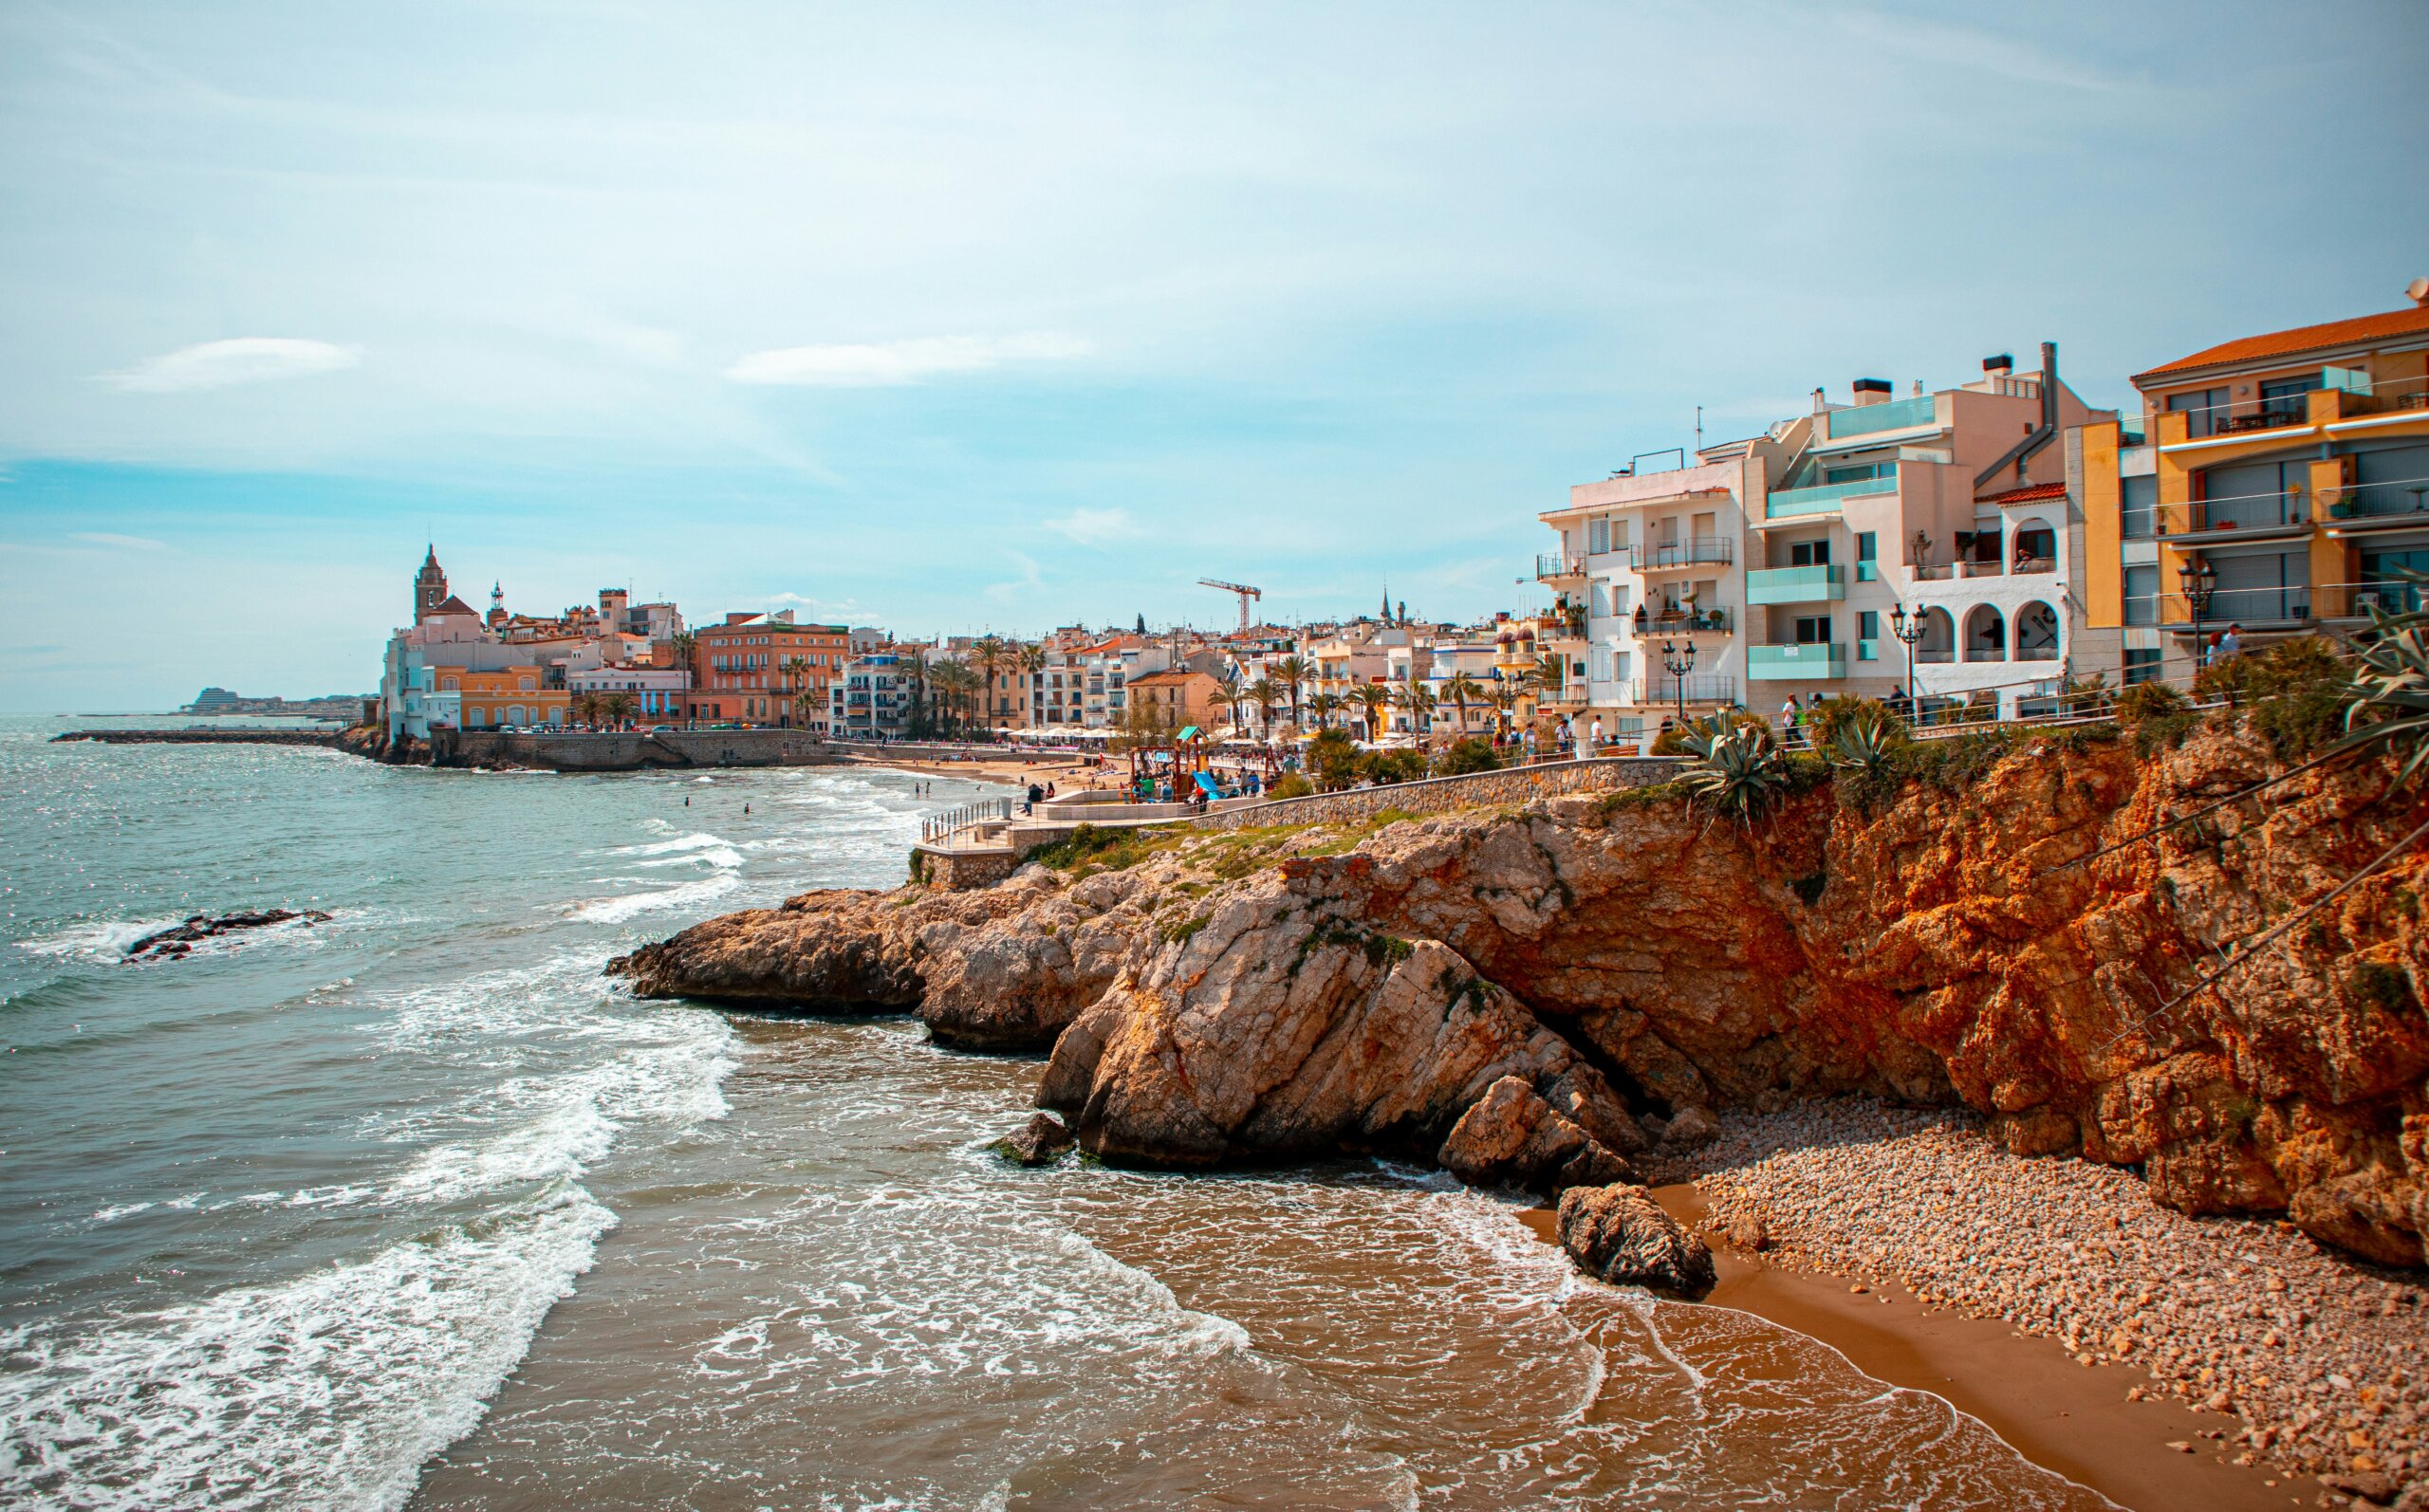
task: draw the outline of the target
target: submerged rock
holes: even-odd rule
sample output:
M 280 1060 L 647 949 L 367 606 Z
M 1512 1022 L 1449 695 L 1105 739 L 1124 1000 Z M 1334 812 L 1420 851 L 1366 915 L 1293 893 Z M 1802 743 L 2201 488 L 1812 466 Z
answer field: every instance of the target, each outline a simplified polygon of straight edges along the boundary
M 236 913 L 215 916 L 194 914 L 177 926 L 143 936 L 126 948 L 124 959 L 176 959 L 188 954 L 195 943 L 234 932 L 292 922 L 306 926 L 328 921 L 333 915 L 322 911 L 279 909 Z
M 1041 1112 L 1032 1115 L 1026 1126 L 997 1142 L 997 1149 L 1007 1158 L 1024 1167 L 1035 1167 L 1052 1164 L 1074 1144 L 1071 1130 L 1051 1114 Z
M 1557 1214 L 1558 1242 L 1583 1271 L 1609 1283 L 1641 1286 L 1692 1300 L 1702 1300 L 1717 1282 L 1709 1248 L 1661 1208 L 1646 1188 L 1625 1183 L 1592 1188 L 1575 1187 L 1561 1194 Z

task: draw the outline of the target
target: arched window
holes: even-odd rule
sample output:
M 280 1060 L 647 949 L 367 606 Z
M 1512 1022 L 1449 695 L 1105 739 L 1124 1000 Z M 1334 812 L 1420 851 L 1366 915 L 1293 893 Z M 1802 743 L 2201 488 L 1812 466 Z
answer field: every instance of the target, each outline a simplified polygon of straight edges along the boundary
M 532 678 L 524 677 L 519 680 L 519 687 L 518 691 L 527 692 L 534 691 L 535 684 Z
M 460 681 L 457 676 L 446 676 L 442 681 L 442 686 L 445 691 L 455 691 L 459 689 Z
M 2055 613 L 2048 604 L 2036 600 L 2026 604 L 2017 611 L 2013 628 L 2015 659 L 2021 661 L 2051 661 L 2059 658 L 2060 626 Z
M 1988 604 L 1976 605 L 1966 617 L 1963 659 L 1968 662 L 1994 662 L 2007 660 L 2006 624 L 1998 610 Z
M 2039 521 L 2019 522 L 2013 539 L 2012 570 L 2018 574 L 2055 571 L 2056 536 L 2053 529 Z
M 1913 659 L 1919 664 L 1948 663 L 1955 659 L 1956 632 L 1954 620 L 1946 609 L 1935 607 L 1922 611 L 1919 617 L 1923 625 L 1923 634 L 1914 647 Z

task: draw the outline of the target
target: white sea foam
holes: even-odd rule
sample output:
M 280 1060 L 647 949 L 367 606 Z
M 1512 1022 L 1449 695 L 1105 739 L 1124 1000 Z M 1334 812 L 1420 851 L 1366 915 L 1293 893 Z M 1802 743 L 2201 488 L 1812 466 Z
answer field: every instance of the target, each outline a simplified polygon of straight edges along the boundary
M 660 856 L 692 851 L 710 851 L 731 849 L 730 842 L 721 837 L 704 832 L 692 832 L 662 840 L 613 847 L 603 853 L 622 856 Z
M 595 923 L 621 923 L 645 913 L 702 905 L 739 887 L 742 879 L 731 870 L 722 870 L 716 874 L 663 890 L 622 894 L 589 900 L 574 906 L 568 913 L 569 917 Z
M 122 957 L 127 948 L 147 934 L 182 923 L 182 915 L 134 921 L 102 921 L 70 928 L 17 942 L 16 949 L 46 957 L 115 960 Z
M 58 1321 L 0 1336 L 15 1368 L 0 1375 L 0 1410 L 11 1452 L 0 1458 L 0 1501 L 26 1507 L 132 1509 L 172 1506 L 397 1508 L 409 1498 L 422 1462 L 472 1429 L 549 1309 L 591 1264 L 598 1238 L 614 1226 L 612 1213 L 578 1187 L 561 1187 L 476 1225 L 399 1243 L 361 1261 L 150 1314 Z

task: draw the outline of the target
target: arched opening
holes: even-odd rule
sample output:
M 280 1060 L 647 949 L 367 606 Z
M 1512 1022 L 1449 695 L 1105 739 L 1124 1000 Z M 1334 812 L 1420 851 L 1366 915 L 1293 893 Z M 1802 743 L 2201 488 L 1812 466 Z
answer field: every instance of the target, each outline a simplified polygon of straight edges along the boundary
M 521 727 L 527 723 L 525 709 L 521 706 L 510 706 L 505 712 L 505 723 L 510 726 Z
M 2019 524 L 2014 535 L 2012 556 L 2012 569 L 2016 574 L 2055 571 L 2056 536 L 2051 526 L 2037 521 L 2027 521 Z
M 1924 631 L 1914 646 L 1913 660 L 1919 664 L 1949 663 L 1955 659 L 1956 634 L 1954 621 L 1947 610 L 1936 607 L 1922 611 L 1920 618 Z
M 1966 617 L 1963 659 L 1968 662 L 1994 662 L 2007 660 L 2006 624 L 1999 612 L 1990 604 L 1976 605 Z
M 2025 605 L 2017 611 L 2014 623 L 2014 658 L 2019 661 L 2053 661 L 2059 658 L 2060 628 L 2055 613 L 2048 604 L 2035 600 Z

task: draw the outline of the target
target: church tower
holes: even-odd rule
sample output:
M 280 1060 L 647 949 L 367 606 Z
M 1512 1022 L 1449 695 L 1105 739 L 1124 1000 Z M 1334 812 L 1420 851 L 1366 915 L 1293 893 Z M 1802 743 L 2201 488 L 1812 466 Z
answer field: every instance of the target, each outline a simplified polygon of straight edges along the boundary
M 414 623 L 417 624 L 436 610 L 450 594 L 444 571 L 435 558 L 435 544 L 426 550 L 426 558 L 415 579 L 415 607 Z

